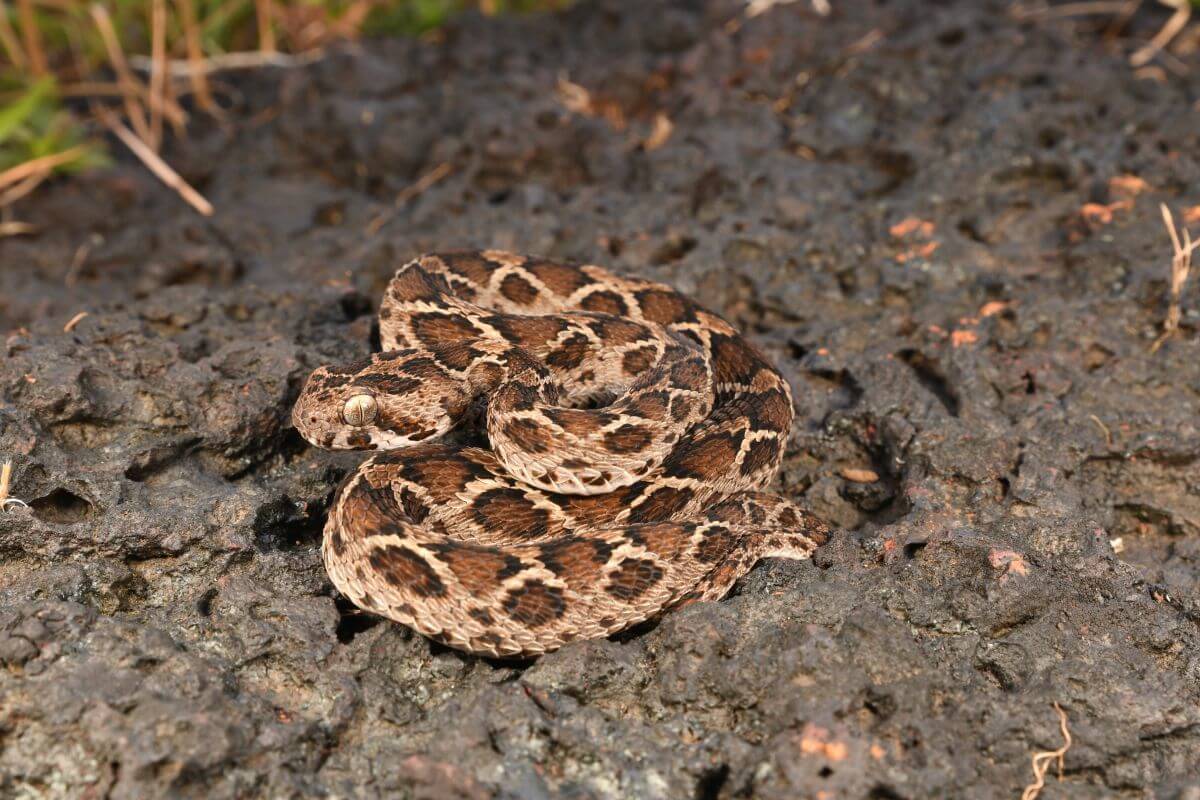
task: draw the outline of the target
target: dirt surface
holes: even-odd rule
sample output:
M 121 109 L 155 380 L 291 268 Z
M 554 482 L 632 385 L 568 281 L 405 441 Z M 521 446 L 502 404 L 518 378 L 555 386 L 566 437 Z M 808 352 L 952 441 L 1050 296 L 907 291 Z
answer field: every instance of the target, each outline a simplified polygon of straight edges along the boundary
M 462 21 L 437 41 L 382 41 L 347 47 L 304 69 L 222 77 L 227 123 L 200 122 L 168 156 L 218 209 L 205 221 L 125 158 L 114 171 L 53 186 L 19 210 L 42 234 L 0 241 L 0 454 L 14 458 L 13 496 L 30 502 L 0 515 L 0 795 L 11 797 L 795 798 L 1014 798 L 1032 778 L 1030 755 L 1064 743 L 1053 702 L 1066 711 L 1071 740 L 1061 784 L 1051 772 L 1043 797 L 1200 797 L 1200 319 L 1195 281 L 1185 299 L 1182 335 L 1149 352 L 1162 319 L 1170 248 L 1157 206 L 1200 207 L 1200 71 L 1136 73 L 1080 19 L 1015 19 L 1007 3 L 837 2 L 828 19 L 797 2 L 745 20 L 738 4 L 584 4 L 558 17 Z M 319 537 L 333 486 L 362 456 L 311 450 L 289 426 L 289 408 L 308 369 L 370 350 L 373 307 L 391 270 L 422 250 L 490 246 L 596 262 L 670 282 L 740 324 L 776 361 L 794 385 L 799 416 L 779 488 L 843 529 L 812 561 L 761 564 L 725 602 L 695 605 L 615 641 L 580 642 L 530 664 L 493 663 L 440 648 L 399 626 L 359 615 L 336 597 L 319 561 Z M 1147 9 L 1135 28 L 1147 34 L 1164 17 Z

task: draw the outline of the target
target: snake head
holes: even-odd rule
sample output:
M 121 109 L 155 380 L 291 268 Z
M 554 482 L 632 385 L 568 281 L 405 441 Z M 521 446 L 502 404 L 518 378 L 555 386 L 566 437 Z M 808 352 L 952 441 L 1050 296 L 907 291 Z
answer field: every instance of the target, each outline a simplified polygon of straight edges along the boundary
M 412 445 L 439 437 L 453 428 L 462 417 L 470 402 L 466 385 L 425 353 L 410 349 L 379 353 L 342 367 L 322 366 L 308 377 L 292 412 L 293 423 L 301 435 L 312 444 L 329 449 L 393 449 Z

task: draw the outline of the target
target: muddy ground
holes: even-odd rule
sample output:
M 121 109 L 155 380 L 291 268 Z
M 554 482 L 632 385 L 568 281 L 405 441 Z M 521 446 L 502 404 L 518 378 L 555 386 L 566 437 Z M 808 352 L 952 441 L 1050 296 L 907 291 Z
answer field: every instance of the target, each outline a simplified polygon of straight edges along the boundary
M 1182 335 L 1149 352 L 1164 314 L 1169 245 L 1157 206 L 1200 207 L 1200 66 L 1136 73 L 1085 19 L 1016 19 L 1007 3 L 836 2 L 828 19 L 797 2 L 745 20 L 737 3 L 584 3 L 559 17 L 461 21 L 438 39 L 349 45 L 307 68 L 221 77 L 227 122 L 200 121 L 167 155 L 218 209 L 206 221 L 122 154 L 114 170 L 54 185 L 17 209 L 41 234 L 0 240 L 0 452 L 15 461 L 13 495 L 30 503 L 0 516 L 0 794 L 6 797 L 825 798 L 1015 797 L 1031 779 L 1030 754 L 1063 744 L 1054 702 L 1066 712 L 1071 740 L 1061 784 L 1052 775 L 1042 797 L 1200 797 L 1200 296 L 1189 288 Z M 318 554 L 330 491 L 361 456 L 311 450 L 288 425 L 289 408 L 308 369 L 368 352 L 379 290 L 400 261 L 428 249 L 486 246 L 592 261 L 668 281 L 736 321 L 776 360 L 795 388 L 798 418 L 779 487 L 843 529 L 812 561 L 762 564 L 722 603 L 695 605 L 619 640 L 578 643 L 527 665 L 470 658 L 353 611 L 333 593 Z M 1147 6 L 1132 31 L 1145 38 L 1165 17 Z

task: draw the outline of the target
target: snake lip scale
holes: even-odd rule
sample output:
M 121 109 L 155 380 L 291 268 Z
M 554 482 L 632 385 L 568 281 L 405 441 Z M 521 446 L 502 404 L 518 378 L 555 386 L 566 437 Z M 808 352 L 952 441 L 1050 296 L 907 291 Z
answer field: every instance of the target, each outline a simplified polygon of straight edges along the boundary
M 575 640 L 605 637 L 690 602 L 721 598 L 761 557 L 806 558 L 830 537 L 828 527 L 796 504 L 762 491 L 778 471 L 794 414 L 790 389 L 781 374 L 727 322 L 667 285 L 615 274 L 597 266 L 577 265 L 491 250 L 438 253 L 419 257 L 400 268 L 386 290 L 379 312 L 382 351 L 352 364 L 317 368 L 308 378 L 293 409 L 293 421 L 303 437 L 320 448 L 376 450 L 337 491 L 324 532 L 322 556 L 334 586 L 361 609 L 392 619 L 454 648 L 491 657 L 536 656 Z M 490 447 L 455 446 L 444 436 L 456 428 L 480 428 Z

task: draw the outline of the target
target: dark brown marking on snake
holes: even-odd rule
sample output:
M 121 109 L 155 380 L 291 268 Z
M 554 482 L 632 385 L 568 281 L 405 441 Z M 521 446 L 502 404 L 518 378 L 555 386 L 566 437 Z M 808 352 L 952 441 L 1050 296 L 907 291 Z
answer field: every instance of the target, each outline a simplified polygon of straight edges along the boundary
M 607 576 L 608 584 L 604 589 L 607 593 L 621 600 L 628 602 L 640 597 L 660 582 L 665 573 L 655 562 L 648 559 L 626 558 Z
M 525 268 L 539 280 L 548 289 L 561 297 L 568 297 L 579 289 L 595 282 L 577 267 L 570 265 L 539 259 L 531 258 L 525 263 Z
M 428 312 L 411 313 L 410 319 L 413 332 L 426 346 L 434 346 L 477 337 L 482 333 L 476 329 L 469 320 L 456 314 Z
M 554 341 L 569 326 L 565 320 L 553 317 L 523 316 L 519 317 L 495 315 L 487 318 L 486 322 L 493 327 L 506 339 L 526 348 L 543 348 L 549 343 Z
M 422 556 L 405 547 L 389 544 L 372 550 L 369 556 L 369 562 L 374 569 L 384 575 L 389 582 L 410 590 L 418 596 L 423 598 L 444 596 L 446 591 L 443 582 Z
M 503 599 L 503 608 L 513 620 L 533 628 L 540 627 L 564 615 L 566 606 L 562 588 L 549 586 L 539 580 L 531 580 L 511 590 Z
M 717 433 L 695 441 L 692 447 L 677 449 L 669 454 L 663 464 L 664 473 L 671 476 L 705 479 L 720 475 L 733 466 L 739 449 L 735 437 L 727 433 Z
M 401 476 L 406 480 L 424 487 L 440 502 L 466 490 L 468 485 L 474 481 L 492 478 L 492 473 L 484 464 L 441 446 L 434 445 L 423 451 L 410 448 L 385 452 L 376 457 L 376 464 L 396 463 L 401 465 Z
M 548 509 L 536 507 L 523 491 L 513 488 L 497 488 L 483 493 L 474 501 L 472 511 L 476 521 L 487 531 L 504 531 L 517 538 L 530 539 L 544 537 L 548 532 L 550 521 Z
M 493 273 L 500 267 L 476 253 L 447 253 L 434 257 L 449 270 L 462 276 L 473 283 L 484 286 L 488 284 Z
M 652 433 L 645 428 L 627 423 L 612 431 L 608 432 L 604 435 L 604 443 L 607 449 L 614 453 L 625 454 L 637 452 L 646 447 L 653 439 Z
M 523 567 L 520 560 L 512 555 L 501 552 L 494 548 L 480 546 L 467 543 L 450 541 L 435 545 L 430 548 L 447 567 L 464 588 L 475 597 L 484 597 L 494 590 L 503 578 L 519 573 Z
M 568 433 L 578 436 L 586 436 L 611 423 L 617 418 L 606 412 L 590 411 L 577 409 L 557 408 L 546 409 L 546 416 L 555 424 Z
M 693 493 L 690 489 L 665 486 L 659 486 L 644 501 L 631 509 L 630 522 L 659 522 L 671 519 L 685 508 L 693 497 Z
M 396 302 L 405 304 L 422 301 L 431 302 L 437 302 L 448 287 L 442 279 L 435 277 L 421 267 L 409 267 L 398 272 L 389 285 L 389 295 Z
M 492 625 L 495 621 L 494 619 L 487 609 L 481 608 L 475 608 L 468 611 L 468 615 L 473 619 L 483 625 Z
M 749 476 L 758 471 L 771 467 L 777 460 L 781 446 L 780 442 L 774 439 L 760 439 L 752 442 L 744 456 L 740 470 L 742 475 Z
M 355 449 L 369 449 L 374 447 L 370 434 L 364 431 L 355 431 L 347 436 L 346 442 L 349 447 Z
M 420 380 L 384 372 L 362 374 L 354 380 L 352 385 L 372 389 L 380 393 L 395 395 L 401 395 L 414 391 L 422 385 Z
M 626 407 L 626 412 L 649 420 L 660 421 L 666 417 L 670 401 L 670 395 L 664 391 L 655 391 L 642 394 L 632 399 Z
M 668 289 L 647 289 L 635 293 L 644 318 L 661 325 L 666 325 L 696 321 L 696 306 L 685 298 Z
M 791 403 L 785 392 L 780 389 L 773 389 L 748 398 L 745 404 L 750 427 L 754 428 L 779 431 L 786 435 L 789 430 L 793 416 L 793 412 Z
M 556 349 L 548 354 L 545 359 L 545 363 L 551 368 L 561 370 L 570 370 L 580 365 L 586 356 L 591 346 L 588 340 L 583 334 L 575 333 L 570 336 Z
M 671 374 L 672 384 L 679 388 L 698 392 L 706 390 L 709 385 L 709 379 L 703 364 L 698 360 L 692 359 L 678 363 L 672 367 Z
M 602 290 L 587 295 L 580 303 L 580 307 L 588 311 L 610 314 L 616 316 L 622 316 L 628 314 L 628 308 L 623 298 L 614 292 Z
M 451 370 L 458 372 L 465 372 L 477 358 L 484 354 L 480 351 L 474 348 L 469 342 L 463 341 L 432 349 L 433 359 Z
M 517 274 L 509 274 L 502 281 L 500 287 L 500 293 L 509 300 L 519 305 L 530 305 L 538 296 L 538 290 L 526 280 Z
M 740 538 L 726 527 L 722 526 L 714 526 L 707 530 L 703 539 L 699 544 L 696 550 L 696 558 L 703 563 L 710 564 L 724 560 L 739 544 Z
M 523 450 L 532 453 L 540 453 L 547 452 L 550 448 L 550 438 L 547 432 L 537 421 L 526 418 L 517 418 L 506 423 L 503 428 L 504 433 Z
M 593 538 L 579 537 L 546 543 L 539 547 L 537 558 L 546 568 L 560 578 L 572 578 L 577 583 L 584 585 L 593 581 L 611 556 L 612 546 L 603 540 Z
M 623 357 L 622 366 L 625 373 L 631 376 L 637 376 L 649 369 L 656 361 L 657 354 L 653 347 L 644 347 L 626 352 Z

